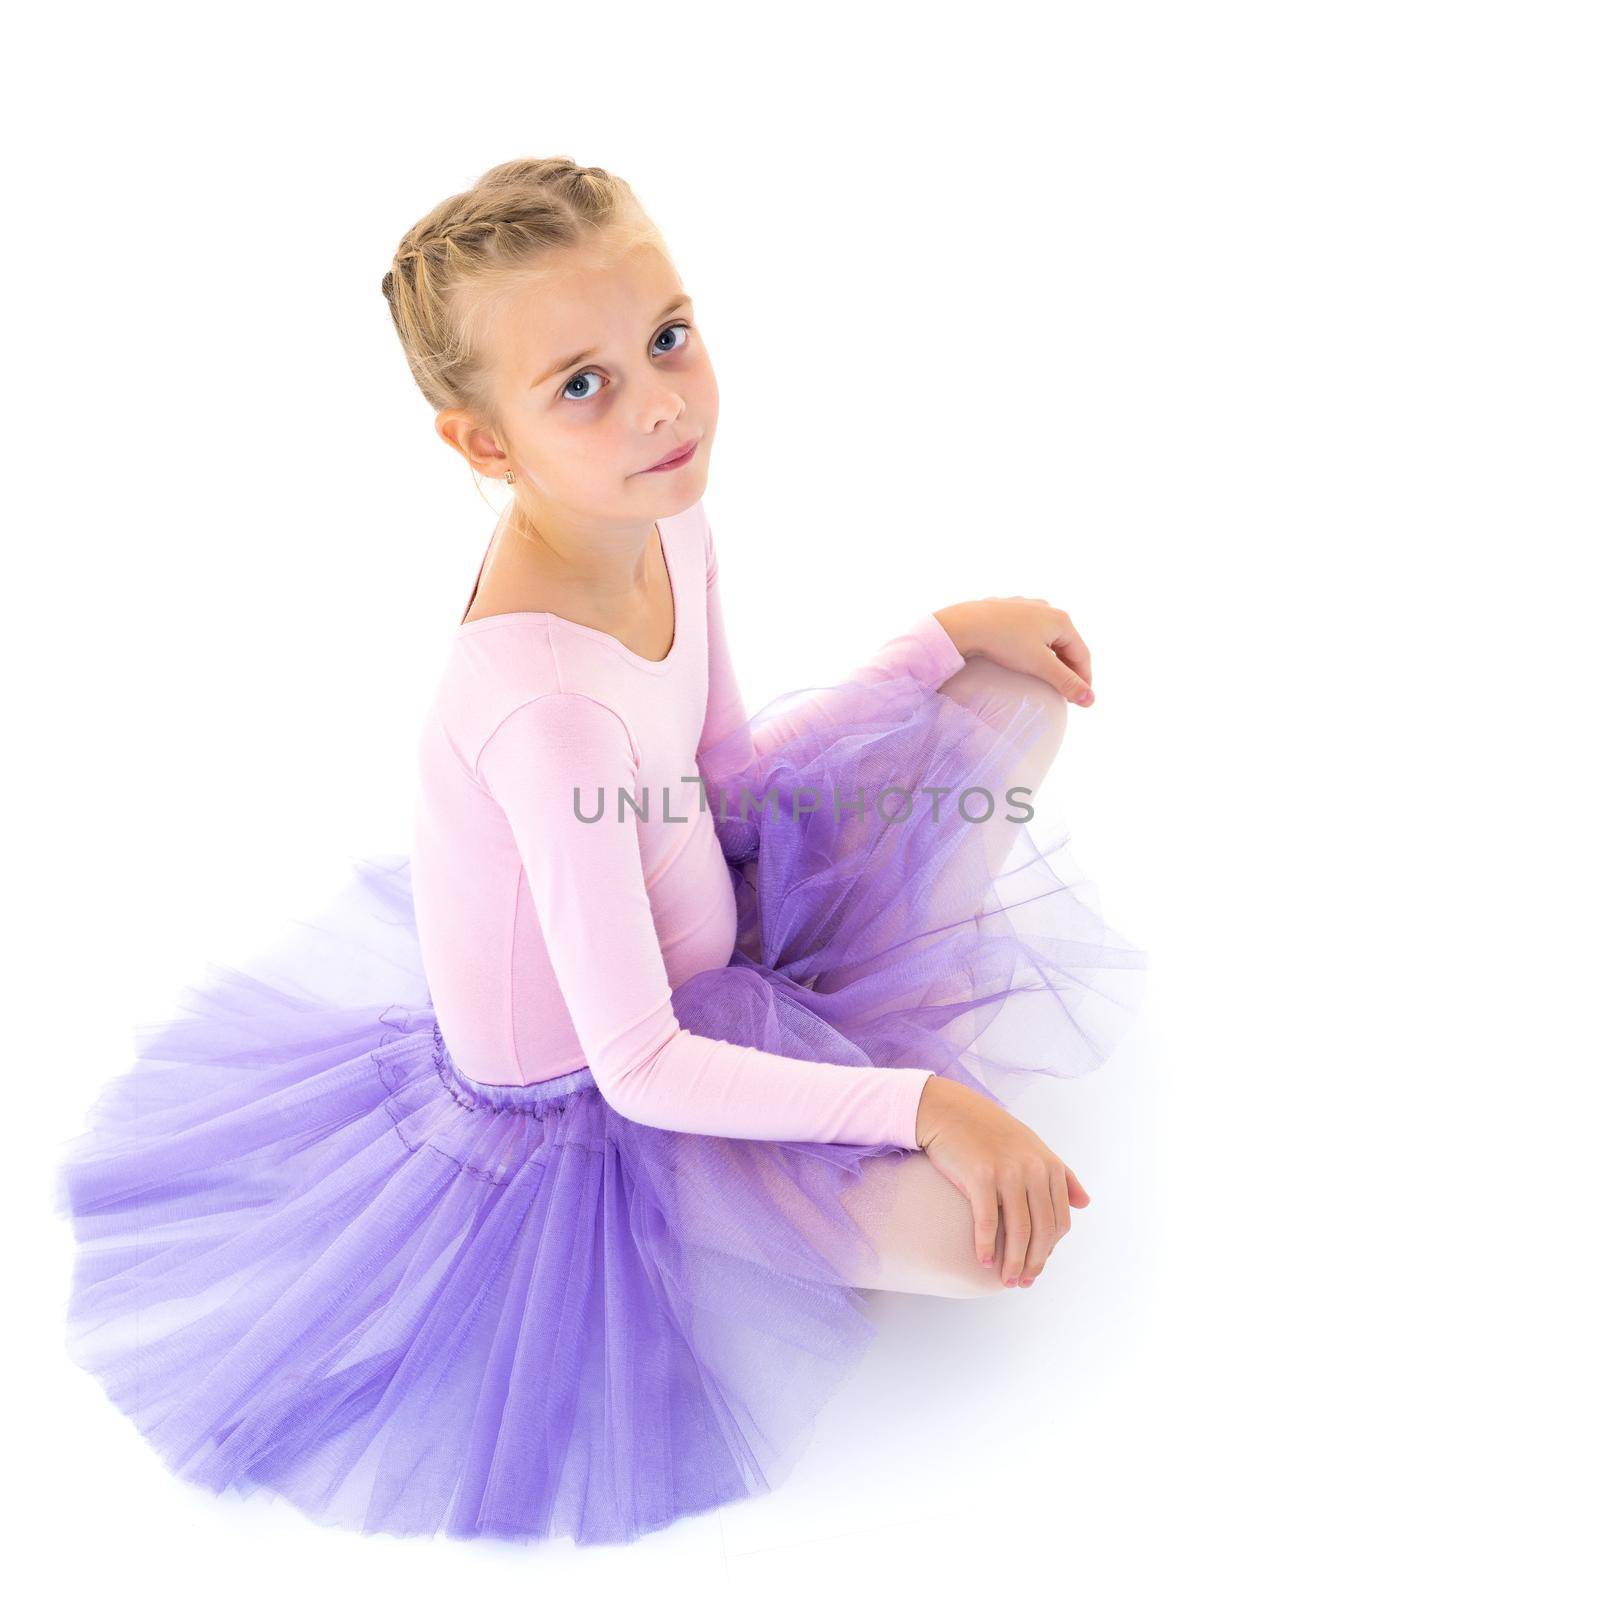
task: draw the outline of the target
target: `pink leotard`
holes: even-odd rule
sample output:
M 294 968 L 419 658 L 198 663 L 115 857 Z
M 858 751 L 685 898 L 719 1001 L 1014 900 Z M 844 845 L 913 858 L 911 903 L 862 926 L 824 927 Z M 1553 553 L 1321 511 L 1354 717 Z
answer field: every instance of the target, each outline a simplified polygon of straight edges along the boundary
M 416 923 L 435 1013 L 453 1060 L 466 1076 L 489 1083 L 530 1083 L 588 1066 L 607 1101 L 631 1120 L 684 1131 L 748 1138 L 917 1146 L 914 1127 L 927 1070 L 873 1070 L 788 1057 L 687 1032 L 675 1018 L 669 990 L 695 973 L 728 964 L 735 941 L 735 895 L 699 776 L 698 758 L 747 719 L 725 640 L 710 525 L 701 502 L 657 524 L 675 606 L 675 635 L 666 658 L 652 662 L 600 630 L 540 611 L 484 616 L 458 625 L 419 743 L 420 779 L 411 864 Z M 859 682 L 903 672 L 934 688 L 963 666 L 963 657 L 930 612 L 850 676 Z M 804 707 L 759 729 L 762 744 L 806 717 Z M 636 797 L 644 815 L 618 808 L 621 789 Z

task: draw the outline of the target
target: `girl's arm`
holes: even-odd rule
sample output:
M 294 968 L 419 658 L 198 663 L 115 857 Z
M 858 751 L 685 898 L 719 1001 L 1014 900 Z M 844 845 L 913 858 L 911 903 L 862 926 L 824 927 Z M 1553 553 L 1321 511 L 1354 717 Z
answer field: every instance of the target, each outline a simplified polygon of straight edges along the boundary
M 725 632 L 714 542 L 708 521 L 705 525 L 709 691 L 706 719 L 697 752 L 702 756 L 716 748 L 717 772 L 742 770 L 773 747 L 805 729 L 826 724 L 832 701 L 828 696 L 818 697 L 764 720 L 748 737 L 735 740 L 725 749 L 719 747 L 747 721 L 747 714 L 733 668 Z M 935 690 L 964 665 L 964 655 L 933 613 L 926 613 L 888 643 L 845 681 L 866 684 L 893 676 L 909 676 Z M 714 782 L 716 774 L 704 774 Z
M 617 821 L 617 789 L 637 793 L 638 763 L 632 735 L 615 711 L 582 693 L 552 692 L 526 702 L 501 722 L 483 747 L 475 771 L 509 818 L 556 977 L 596 1085 L 611 1105 L 629 1119 L 668 1129 L 732 1137 L 917 1147 L 917 1112 L 929 1070 L 864 1068 L 793 1058 L 688 1032 L 677 1020 L 645 881 L 636 816 Z M 574 814 L 574 785 L 590 810 L 597 785 L 606 802 L 599 820 L 585 823 Z

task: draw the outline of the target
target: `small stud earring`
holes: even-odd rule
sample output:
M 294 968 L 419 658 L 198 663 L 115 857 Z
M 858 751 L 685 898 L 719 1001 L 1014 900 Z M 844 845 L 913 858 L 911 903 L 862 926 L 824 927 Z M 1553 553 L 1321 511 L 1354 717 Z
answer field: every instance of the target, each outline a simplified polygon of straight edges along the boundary
M 509 484 L 514 483 L 514 472 L 508 469 L 504 475 L 505 482 Z

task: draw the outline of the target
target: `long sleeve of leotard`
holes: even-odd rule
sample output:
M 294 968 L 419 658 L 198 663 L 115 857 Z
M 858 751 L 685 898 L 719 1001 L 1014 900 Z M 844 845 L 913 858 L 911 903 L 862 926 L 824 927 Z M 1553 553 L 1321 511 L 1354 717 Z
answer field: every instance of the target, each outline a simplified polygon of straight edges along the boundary
M 633 1120 L 669 1129 L 744 1138 L 893 1145 L 916 1150 L 916 1117 L 927 1069 L 857 1067 L 793 1058 L 689 1032 L 678 1022 L 644 875 L 636 813 L 628 806 L 619 822 L 617 792 L 638 793 L 639 758 L 631 732 L 612 708 L 580 692 L 549 692 L 526 701 L 502 720 L 481 749 L 475 772 L 508 817 L 557 981 L 596 1085 L 617 1111 Z M 592 816 L 601 797 L 605 802 L 599 820 L 584 822 L 576 810 Z
M 763 721 L 748 738 L 717 748 L 746 722 L 747 714 L 734 671 L 725 630 L 714 543 L 710 528 L 706 523 L 708 705 L 699 751 L 703 755 L 716 749 L 716 764 L 719 770 L 737 770 L 770 747 L 828 716 L 827 697 L 814 697 Z M 893 638 L 864 665 L 849 675 L 849 681 L 865 684 L 896 675 L 907 675 L 935 689 L 961 668 L 965 660 L 938 619 L 930 611 L 916 620 L 907 631 Z

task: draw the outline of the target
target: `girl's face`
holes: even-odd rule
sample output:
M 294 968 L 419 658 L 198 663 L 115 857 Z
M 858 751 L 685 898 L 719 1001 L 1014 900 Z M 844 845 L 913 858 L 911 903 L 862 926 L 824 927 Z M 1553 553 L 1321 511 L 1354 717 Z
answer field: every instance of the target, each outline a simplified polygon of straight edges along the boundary
M 644 525 L 691 507 L 703 495 L 718 412 L 718 390 L 708 354 L 676 270 L 655 248 L 644 244 L 611 261 L 572 252 L 552 274 L 542 273 L 497 302 L 484 325 L 484 343 L 494 362 L 491 381 L 501 436 L 460 410 L 441 412 L 436 422 L 441 434 L 489 477 L 515 473 L 514 491 L 537 515 L 575 527 Z M 697 446 L 685 465 L 651 472 L 654 463 L 692 442 Z

